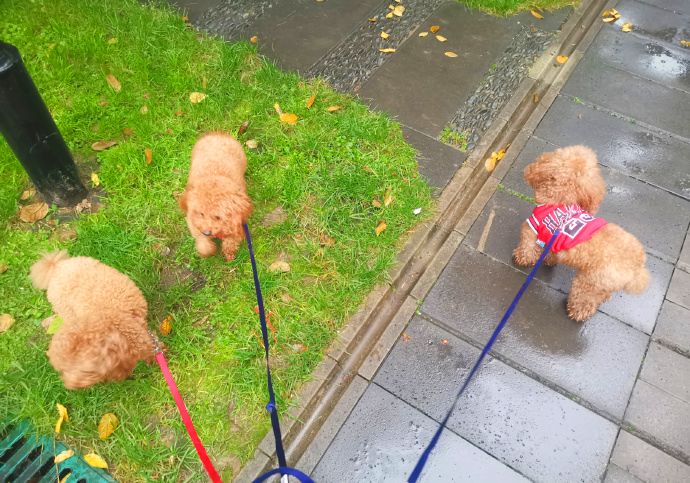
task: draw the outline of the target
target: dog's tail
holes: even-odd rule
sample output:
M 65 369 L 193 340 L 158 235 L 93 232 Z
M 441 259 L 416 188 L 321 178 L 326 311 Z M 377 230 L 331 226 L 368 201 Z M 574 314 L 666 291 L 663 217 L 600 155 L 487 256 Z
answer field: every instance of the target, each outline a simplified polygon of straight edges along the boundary
M 647 269 L 643 266 L 639 267 L 633 278 L 630 279 L 624 287 L 624 290 L 629 293 L 638 294 L 642 293 L 648 286 L 650 281 L 650 275 Z
M 62 250 L 46 254 L 38 261 L 32 265 L 30 272 L 30 277 L 34 286 L 39 289 L 44 290 L 48 288 L 49 282 L 53 275 L 55 269 L 60 262 L 69 258 L 69 254 L 66 250 Z

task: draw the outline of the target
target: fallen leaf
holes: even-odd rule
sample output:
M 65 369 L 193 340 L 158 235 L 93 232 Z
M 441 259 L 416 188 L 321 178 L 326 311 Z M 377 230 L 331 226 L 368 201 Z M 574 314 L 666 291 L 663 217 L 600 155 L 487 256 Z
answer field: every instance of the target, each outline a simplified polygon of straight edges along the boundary
M 394 48 L 379 48 L 378 50 L 383 53 L 393 53 L 397 50 Z
M 15 320 L 10 314 L 4 314 L 0 315 L 0 333 L 6 332 L 14 324 Z
M 0 274 L 6 273 L 8 269 L 8 265 L 7 264 L 3 262 L 4 263 L 0 263 Z
M 380 200 L 376 199 L 373 199 L 375 200 L 372 200 L 372 206 L 376 207 L 377 208 L 381 208 L 383 206 Z
M 335 244 L 335 240 L 331 237 L 325 233 L 321 233 L 320 236 L 320 245 L 323 246 L 327 247 L 331 247 Z
M 373 23 L 377 21 L 378 19 L 378 17 L 370 17 L 372 18 L 368 18 L 368 21 Z
M 152 150 L 149 148 L 145 148 L 144 152 L 145 156 L 145 160 L 147 165 L 150 165 L 152 162 Z
M 379 236 L 382 232 L 386 230 L 387 226 L 388 225 L 384 222 L 386 221 L 380 221 L 376 227 L 375 230 L 376 236 Z
M 281 260 L 277 260 L 270 265 L 268 269 L 270 273 L 271 272 L 274 273 L 281 272 L 285 273 L 286 272 L 290 272 L 291 268 L 288 262 Z
M 413 338 L 405 332 L 403 332 L 401 336 L 401 337 L 404 342 L 408 342 Z
M 273 107 L 274 107 L 274 109 L 279 116 L 282 114 L 283 114 L 283 112 L 279 104 L 277 103 L 275 103 Z
M 113 74 L 109 73 L 106 77 L 107 82 L 115 92 L 120 92 L 121 90 L 121 85 L 119 81 Z
M 392 12 L 388 12 L 390 13 L 387 13 L 385 17 L 388 19 L 392 18 L 393 17 L 393 13 Z
M 341 107 L 343 106 L 336 105 L 332 105 L 327 108 L 327 111 L 331 113 L 335 112 L 343 108 Z
M 115 414 L 111 413 L 105 413 L 102 417 L 98 425 L 98 429 L 99 439 L 103 440 L 107 439 L 114 431 L 117 427 L 119 423 L 118 419 Z
M 419 33 L 419 37 L 424 37 L 428 36 L 429 32 L 428 31 L 424 31 Z
M 315 101 L 316 97 L 316 95 L 313 95 L 309 97 L 306 102 L 306 106 L 309 110 L 312 107 Z
M 190 93 L 189 98 L 190 102 L 194 104 L 197 104 L 201 102 L 206 98 L 206 94 L 205 93 L 197 92 L 194 92 Z
M 440 42 L 446 42 L 447 40 L 447 38 L 441 35 L 435 35 L 436 39 Z
M 395 6 L 392 12 L 395 16 L 402 17 L 402 16 L 405 11 L 405 7 L 402 5 L 398 5 L 396 6 Z
M 20 197 L 20 200 L 24 201 L 34 196 L 35 192 L 35 188 L 32 187 L 27 190 L 23 191 Z
M 58 464 L 63 462 L 68 459 L 74 456 L 74 451 L 70 449 L 63 451 L 54 457 L 54 464 Z
M 134 130 L 131 128 L 123 128 L 122 131 L 123 135 L 128 137 L 133 135 L 134 134 Z
M 91 149 L 95 151 L 103 151 L 117 144 L 117 141 L 111 140 L 107 141 L 103 140 L 102 141 L 98 141 L 94 143 L 91 145 Z
M 249 41 L 253 44 L 257 44 L 258 40 L 258 38 L 255 34 L 254 36 L 250 37 Z
M 292 113 L 281 113 L 279 117 L 281 122 L 290 125 L 296 125 L 298 121 L 298 117 L 296 114 Z
M 208 81 L 206 77 L 204 75 L 202 78 L 201 85 L 203 89 L 206 89 Z
M 602 12 L 602 17 L 604 22 L 609 23 L 614 22 L 620 18 L 621 16 L 619 12 L 615 9 L 609 9 Z
M 188 23 L 189 21 L 189 17 L 185 15 L 183 15 L 182 17 L 181 15 L 181 19 L 184 23 Z
M 237 136 L 241 136 L 243 134 L 247 131 L 249 125 L 249 121 L 247 120 L 242 123 L 238 129 L 237 134 Z
M 625 22 L 621 27 L 621 31 L 624 32 L 631 32 L 633 29 L 633 24 L 629 22 Z
M 84 455 L 83 459 L 92 467 L 96 468 L 107 469 L 108 465 L 104 459 L 98 455 L 94 453 L 91 453 Z
M 392 203 L 393 199 L 392 193 L 392 189 L 390 187 L 388 188 L 387 188 L 384 195 L 384 199 L 383 203 L 385 207 L 389 206 Z
M 383 39 L 388 39 L 390 36 L 387 32 L 383 31 L 380 32 L 380 37 Z
M 441 341 L 441 345 L 447 346 L 449 343 L 448 339 L 442 339 Z
M 496 152 L 492 152 L 491 157 L 485 161 L 485 166 L 486 170 L 490 172 L 494 170 L 497 163 L 499 161 L 504 157 L 506 152 L 506 147 Z
M 245 144 L 248 149 L 256 149 L 258 146 L 258 142 L 254 139 L 250 139 L 246 141 Z
M 112 45 L 116 44 L 118 41 L 119 40 L 115 37 L 111 37 L 113 38 L 108 39 L 107 44 Z
M 367 165 L 365 165 L 361 168 L 366 172 L 371 174 L 375 174 L 375 173 L 372 168 Z
M 171 333 L 172 329 L 172 315 L 167 315 L 161 322 L 159 325 L 159 332 L 160 332 L 162 336 L 167 336 Z
M 535 104 L 539 103 L 540 99 L 540 97 L 539 95 L 535 93 L 532 99 L 534 104 Z
M 56 433 L 60 433 L 62 425 L 64 421 L 69 421 L 69 416 L 66 407 L 61 404 L 56 403 L 56 407 L 58 411 L 59 415 L 57 422 L 56 420 L 55 431 Z
M 49 206 L 43 202 L 38 202 L 23 206 L 22 206 L 19 212 L 19 217 L 21 221 L 28 223 L 32 223 L 42 219 L 46 216 L 49 210 Z
M 450 51 L 443 52 L 446 57 L 453 58 L 457 58 L 458 56 L 458 54 L 454 52 Z
M 564 55 L 560 55 L 556 57 L 556 62 L 561 65 L 567 62 L 568 58 L 569 57 Z
M 429 29 L 430 32 L 435 34 L 436 33 L 440 30 L 441 27 L 438 25 L 432 25 Z
M 46 329 L 46 333 L 50 335 L 55 334 L 59 329 L 64 322 L 64 321 L 60 316 L 56 315 L 48 319 L 49 321 L 48 326 Z
M 174 116 L 180 117 L 184 115 L 184 111 L 180 109 L 181 110 L 179 110 L 174 113 L 176 115 Z
M 536 18 L 540 20 L 544 18 L 538 11 L 534 10 L 530 10 L 531 15 Z
M 71 475 L 72 473 L 70 472 L 68 473 L 57 482 L 60 483 L 66 483 L 68 479 Z
M 307 351 L 309 349 L 304 344 L 298 343 L 297 344 L 293 344 L 292 347 L 293 351 L 297 352 L 298 353 L 303 353 Z
M 147 105 L 143 105 L 140 109 L 140 113 L 144 115 L 148 113 L 149 110 Z
M 421 206 L 420 208 L 417 208 L 413 210 L 413 214 L 415 215 L 419 215 L 422 211 L 422 210 Z
M 90 177 L 92 182 L 93 186 L 96 187 L 100 185 L 100 180 L 98 174 L 94 172 L 92 172 Z
M 680 40 L 680 45 L 684 47 L 690 47 L 690 40 L 685 39 L 681 39 L 683 40 Z

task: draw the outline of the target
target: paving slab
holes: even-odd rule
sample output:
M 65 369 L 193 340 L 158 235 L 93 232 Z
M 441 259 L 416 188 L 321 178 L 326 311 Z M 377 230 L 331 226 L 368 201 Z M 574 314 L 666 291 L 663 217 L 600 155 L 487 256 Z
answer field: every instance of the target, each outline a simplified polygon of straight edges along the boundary
M 609 112 L 576 102 L 572 98 L 559 96 L 554 102 L 534 133 L 535 137 L 549 142 L 545 143 L 536 142 L 528 144 L 524 149 L 542 149 L 538 152 L 528 151 L 528 156 L 522 155 L 521 161 L 528 161 L 541 152 L 553 149 L 548 143 L 561 147 L 578 144 L 585 144 L 595 150 L 601 164 L 615 169 L 627 175 L 664 189 L 690 200 L 690 160 L 687 155 L 690 145 L 665 132 L 653 131 L 622 117 L 612 116 Z M 522 171 L 511 173 L 522 178 Z
M 565 295 L 537 281 L 530 286 L 492 350 L 524 367 L 617 418 L 622 418 L 647 346 L 648 337 L 618 321 L 599 313 L 584 324 L 569 320 L 564 309 Z M 422 306 L 422 312 L 483 346 L 506 309 L 524 281 L 523 274 L 466 246 L 460 246 Z
M 677 267 L 690 273 L 690 235 L 687 235 L 677 263 Z
M 677 269 L 674 272 L 667 294 L 667 299 L 690 310 L 690 273 Z
M 650 344 L 639 378 L 644 380 L 686 402 L 690 403 L 690 359 L 656 343 Z
M 677 482 L 690 481 L 690 467 L 625 431 L 621 430 L 611 458 L 612 462 L 626 472 L 636 478 L 635 481 L 656 482 Z
M 667 346 L 673 347 L 676 350 L 690 356 L 690 310 L 669 301 L 665 301 L 660 314 L 652 337 Z
M 690 404 L 643 380 L 637 380 L 625 417 L 626 421 L 637 429 L 649 435 L 665 447 L 682 456 L 685 461 L 690 461 L 690 433 L 688 429 L 688 421 L 690 421 Z
M 680 40 L 690 38 L 690 9 L 686 0 L 648 0 L 644 2 L 633 0 L 623 0 L 616 7 L 623 17 L 617 21 L 618 26 L 624 22 L 631 22 L 634 26 L 634 31 L 646 36 L 678 45 Z
M 460 401 L 449 423 L 448 428 L 529 478 L 538 481 L 596 481 L 603 476 L 616 435 L 617 429 L 615 425 L 513 368 L 495 359 L 488 358 Z M 479 350 L 422 318 L 414 318 L 406 332 L 407 337 L 400 339 L 374 380 L 397 396 L 438 420 L 445 414 L 461 382 L 478 355 Z
M 645 483 L 641 480 L 640 480 L 624 470 L 614 464 L 609 464 L 604 481 L 604 483 Z
M 507 265 L 512 266 L 512 252 L 519 240 L 520 226 L 531 212 L 533 205 L 500 189 L 493 195 L 472 227 L 465 242 Z M 635 295 L 622 292 L 613 295 L 612 299 L 601 306 L 599 310 L 647 334 L 652 332 L 673 272 L 673 265 L 649 254 L 647 258 L 647 267 L 651 276 L 650 286 L 643 294 Z M 563 293 L 568 293 L 575 273 L 571 268 L 561 265 L 554 267 L 541 267 L 537 273 L 537 278 Z M 529 273 L 529 269 L 524 267 L 516 267 L 525 274 Z M 488 220 L 491 216 L 492 224 L 487 228 Z
M 690 128 L 685 113 L 690 112 L 690 95 L 683 91 L 667 87 L 652 81 L 631 75 L 626 72 L 610 66 L 595 57 L 586 56 L 575 69 L 572 75 L 561 92 L 582 99 L 586 102 L 592 103 L 668 131 L 686 139 L 690 138 Z
M 417 159 L 420 174 L 428 181 L 431 186 L 437 189 L 437 193 L 445 187 L 466 158 L 466 154 L 427 135 L 410 128 L 403 126 L 403 133 L 405 140 L 417 150 Z
M 662 8 L 673 12 L 689 14 L 690 16 L 690 4 L 685 0 L 641 0 L 642 2 Z
M 314 481 L 340 483 L 346 481 L 389 482 L 400 482 L 406 480 L 427 443 L 437 428 L 437 423 L 414 408 L 375 384 L 371 384 L 368 388 L 312 474 Z M 441 437 L 436 449 L 432 454 L 422 475 L 421 481 L 515 482 L 528 480 L 450 431 L 446 431 Z

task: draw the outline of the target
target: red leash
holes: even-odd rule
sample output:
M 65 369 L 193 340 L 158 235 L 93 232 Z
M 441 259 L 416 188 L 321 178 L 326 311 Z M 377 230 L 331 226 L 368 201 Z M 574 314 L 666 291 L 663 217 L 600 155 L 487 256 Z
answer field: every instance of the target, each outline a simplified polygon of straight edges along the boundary
M 155 356 L 171 393 L 173 397 L 183 422 L 196 450 L 199 457 L 213 483 L 222 483 L 221 479 L 214 467 L 194 427 L 193 423 L 182 398 L 167 364 L 165 357 L 162 351 L 158 351 Z

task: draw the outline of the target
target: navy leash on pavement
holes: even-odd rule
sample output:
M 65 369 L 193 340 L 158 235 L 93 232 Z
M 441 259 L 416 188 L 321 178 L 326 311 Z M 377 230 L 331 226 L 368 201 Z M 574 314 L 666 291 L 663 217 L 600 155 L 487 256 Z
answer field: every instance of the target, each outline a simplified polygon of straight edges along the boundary
M 415 483 L 417 482 L 430 455 L 440 438 L 441 434 L 456 406 L 461 396 L 475 375 L 484 359 L 491 349 L 501 331 L 504 327 L 517 306 L 522 296 L 534 278 L 537 271 L 560 233 L 557 229 L 553 234 L 538 260 L 531 271 L 503 316 L 501 320 L 494 330 L 492 334 L 458 392 L 453 403 L 430 442 L 420 457 L 413 471 L 408 479 L 408 483 Z
M 269 359 L 269 342 L 267 322 L 258 273 L 257 266 L 248 225 L 244 224 L 243 226 L 252 268 L 256 295 L 266 360 L 267 382 L 269 397 L 269 401 L 266 408 L 270 414 L 271 422 L 275 440 L 276 454 L 278 461 L 279 467 L 272 470 L 258 477 L 253 483 L 259 483 L 265 481 L 273 475 L 280 475 L 287 480 L 286 475 L 296 477 L 301 483 L 314 483 L 310 477 L 296 469 L 288 467 L 282 442 L 282 437 L 272 381 Z

